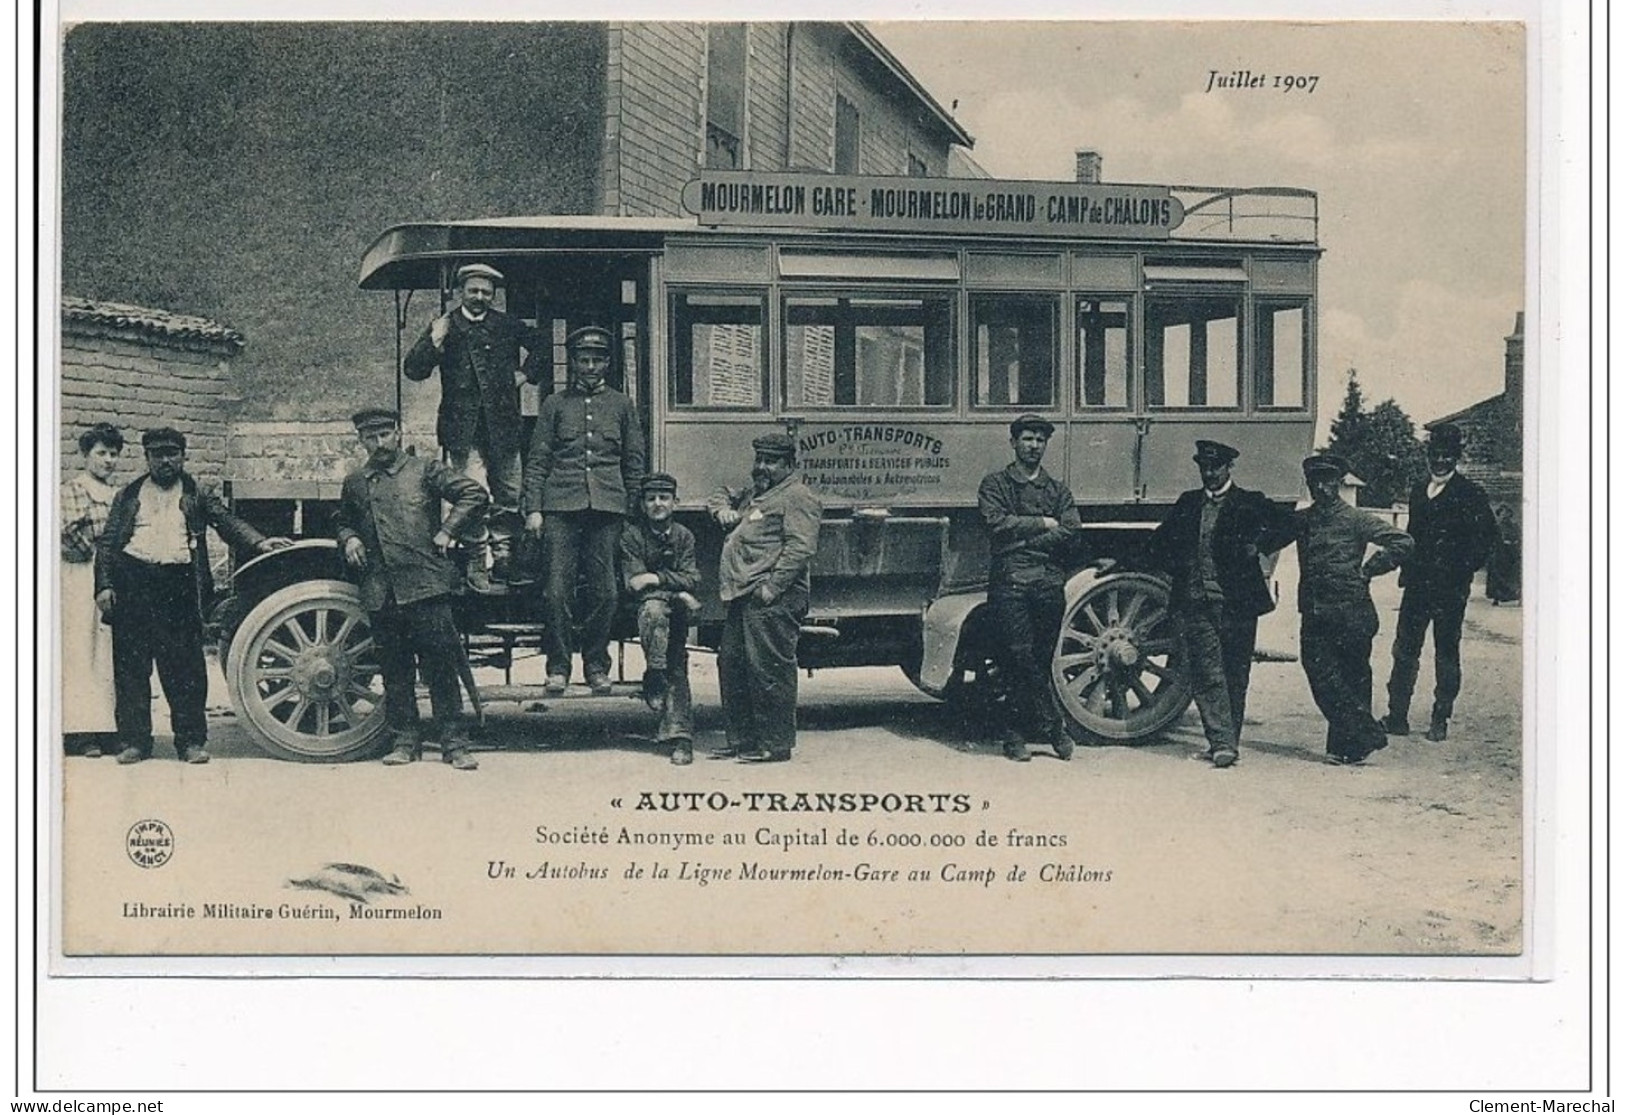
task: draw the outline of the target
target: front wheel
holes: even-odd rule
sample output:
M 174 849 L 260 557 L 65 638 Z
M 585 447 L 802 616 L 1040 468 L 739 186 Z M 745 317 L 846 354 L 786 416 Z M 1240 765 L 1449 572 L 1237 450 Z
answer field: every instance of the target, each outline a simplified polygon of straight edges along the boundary
M 368 621 L 355 586 L 339 580 L 301 581 L 271 594 L 246 615 L 232 637 L 226 663 L 227 682 L 235 710 L 259 746 L 281 758 L 319 762 L 338 762 L 376 754 L 386 729 L 381 669 Z
M 1154 735 L 1182 716 L 1192 698 L 1179 658 L 1175 622 L 1170 613 L 1167 583 L 1144 573 L 1113 574 L 1082 584 L 1070 592 L 1051 666 L 1051 682 L 1073 734 L 1085 740 L 1135 742 Z

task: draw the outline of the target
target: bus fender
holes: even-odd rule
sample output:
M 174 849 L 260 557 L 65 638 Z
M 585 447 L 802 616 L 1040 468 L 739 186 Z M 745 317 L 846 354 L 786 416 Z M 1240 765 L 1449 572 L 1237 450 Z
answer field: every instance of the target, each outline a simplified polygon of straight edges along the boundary
M 972 614 L 986 602 L 986 592 L 947 595 L 930 603 L 924 614 L 922 635 L 923 649 L 918 686 L 929 695 L 941 697 L 954 676 L 957 651 L 961 635 Z

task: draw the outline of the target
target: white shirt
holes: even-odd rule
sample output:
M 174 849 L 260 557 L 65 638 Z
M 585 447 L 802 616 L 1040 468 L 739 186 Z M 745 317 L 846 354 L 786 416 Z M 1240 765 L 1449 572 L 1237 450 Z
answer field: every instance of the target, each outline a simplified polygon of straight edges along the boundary
M 124 552 L 131 557 L 151 564 L 189 564 L 192 560 L 190 540 L 181 506 L 183 486 L 179 481 L 167 491 L 159 487 L 149 478 L 142 483 L 139 495 L 134 530 Z
M 1455 469 L 1441 478 L 1430 473 L 1427 493 L 1427 497 L 1430 501 L 1437 498 L 1451 479 L 1455 476 Z
M 1204 491 L 1210 501 L 1216 501 L 1223 498 L 1226 495 L 1233 485 L 1232 481 L 1227 480 L 1225 484 L 1219 489 L 1215 491 L 1204 488 Z
M 467 321 L 474 323 L 478 323 L 483 321 L 487 315 L 488 311 L 477 316 L 473 315 L 465 306 L 460 306 L 459 309 Z

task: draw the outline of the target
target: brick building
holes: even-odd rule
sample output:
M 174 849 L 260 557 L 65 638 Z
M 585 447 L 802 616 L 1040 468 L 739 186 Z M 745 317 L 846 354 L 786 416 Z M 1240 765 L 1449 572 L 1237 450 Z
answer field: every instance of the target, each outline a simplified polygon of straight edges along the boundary
M 1503 393 L 1423 424 L 1429 431 L 1446 422 L 1458 425 L 1465 435 L 1465 448 L 1458 470 L 1484 487 L 1493 505 L 1503 505 L 1511 509 L 1517 521 L 1521 521 L 1523 455 L 1524 343 L 1524 315 L 1521 310 L 1516 316 L 1512 333 L 1505 337 L 1504 388 Z
M 245 346 L 240 333 L 207 319 L 129 305 L 65 298 L 62 305 L 60 459 L 63 480 L 81 468 L 77 437 L 92 424 L 105 421 L 120 427 L 128 445 L 117 480 L 129 480 L 142 471 L 140 437 L 147 428 L 167 424 L 181 430 L 188 438 L 188 468 L 195 476 L 218 481 L 226 471 L 228 432 L 227 414 L 233 401 L 232 362 Z
M 62 276 L 64 294 L 165 307 L 229 322 L 249 341 L 240 358 L 231 473 L 276 470 L 269 457 L 310 451 L 308 480 L 341 476 L 346 458 L 329 456 L 343 417 L 359 405 L 394 397 L 395 332 L 389 300 L 356 287 L 361 253 L 384 228 L 403 222 L 519 215 L 681 216 L 680 188 L 702 168 L 815 169 L 874 174 L 945 175 L 952 152 L 973 142 L 867 29 L 856 23 L 305 24 L 87 23 L 69 29 L 63 44 Z M 421 442 L 432 427 L 438 383 L 405 387 L 406 421 Z M 408 340 L 439 310 L 434 298 L 417 298 L 408 306 Z

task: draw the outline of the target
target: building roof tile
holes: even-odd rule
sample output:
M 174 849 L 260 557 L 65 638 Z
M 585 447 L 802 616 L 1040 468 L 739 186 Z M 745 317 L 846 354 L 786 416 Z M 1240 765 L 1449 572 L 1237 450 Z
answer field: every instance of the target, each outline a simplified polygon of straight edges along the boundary
M 156 337 L 222 346 L 238 351 L 244 347 L 245 339 L 240 332 L 206 318 L 127 304 L 99 301 L 74 297 L 63 297 L 62 312 L 64 322 L 94 325 Z

